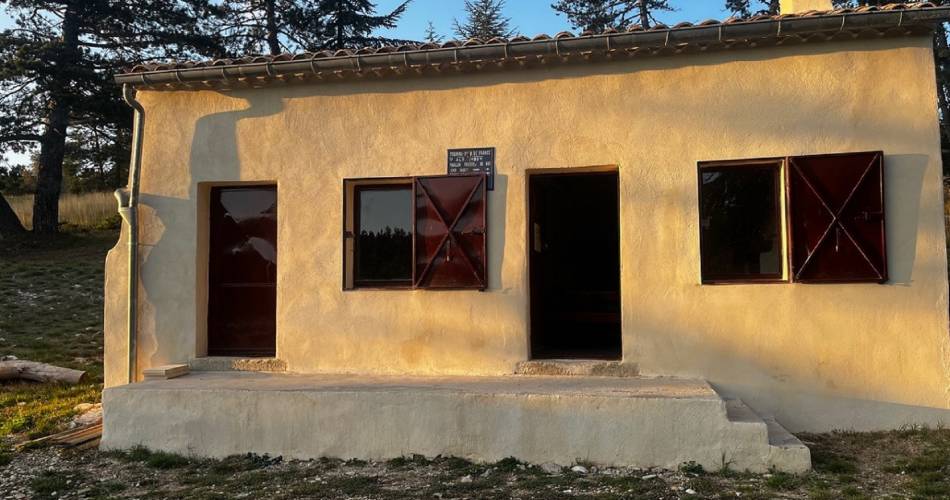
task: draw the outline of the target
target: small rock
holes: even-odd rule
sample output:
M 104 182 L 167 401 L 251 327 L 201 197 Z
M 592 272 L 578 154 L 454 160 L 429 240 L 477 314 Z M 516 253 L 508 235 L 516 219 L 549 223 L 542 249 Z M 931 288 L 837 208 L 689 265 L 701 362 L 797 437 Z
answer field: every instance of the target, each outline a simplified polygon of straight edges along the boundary
M 83 413 L 91 409 L 94 405 L 90 403 L 81 403 L 74 406 L 74 411 L 78 412 L 79 413 Z
M 656 474 L 647 474 L 649 475 L 642 476 L 641 479 L 644 480 L 650 480 L 654 479 L 658 477 Z
M 552 463 L 543 463 L 540 467 L 545 473 L 552 474 L 556 474 L 561 472 L 561 468 L 559 465 Z
M 686 489 L 685 492 L 686 494 L 691 495 L 696 495 L 697 492 L 695 490 L 691 489 Z
M 473 482 L 473 478 L 471 475 L 467 475 L 463 477 L 460 480 L 461 483 L 469 483 Z
M 576 465 L 571 468 L 572 473 L 573 472 L 583 474 L 587 474 L 589 470 L 585 467 L 580 465 Z

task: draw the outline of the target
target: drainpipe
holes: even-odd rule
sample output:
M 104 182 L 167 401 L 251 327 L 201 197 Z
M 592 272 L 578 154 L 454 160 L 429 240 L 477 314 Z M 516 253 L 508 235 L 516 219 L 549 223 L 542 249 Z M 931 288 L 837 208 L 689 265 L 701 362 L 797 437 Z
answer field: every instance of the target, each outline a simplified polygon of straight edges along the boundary
M 131 85 L 124 84 L 122 90 L 124 101 L 134 110 L 132 144 L 129 175 L 129 184 L 127 188 L 117 189 L 114 194 L 118 202 L 118 213 L 128 225 L 129 232 L 128 247 L 128 274 L 127 278 L 128 288 L 127 315 L 128 355 L 128 383 L 134 383 L 136 379 L 137 357 L 136 343 L 137 337 L 138 255 L 138 242 L 137 209 L 139 194 L 139 183 L 140 179 L 144 108 L 134 97 L 134 91 Z

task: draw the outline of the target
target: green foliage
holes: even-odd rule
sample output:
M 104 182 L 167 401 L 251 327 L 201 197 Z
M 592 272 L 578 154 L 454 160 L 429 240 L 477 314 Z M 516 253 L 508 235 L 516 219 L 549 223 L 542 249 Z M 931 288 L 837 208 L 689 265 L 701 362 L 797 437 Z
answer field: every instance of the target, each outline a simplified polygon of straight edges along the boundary
M 33 231 L 49 235 L 58 231 L 58 201 L 63 183 L 64 166 L 68 166 L 72 178 L 83 180 L 85 171 L 97 174 L 96 187 L 115 187 L 127 163 L 131 113 L 122 102 L 112 79 L 112 74 L 145 60 L 220 54 L 216 36 L 206 22 L 219 11 L 209 0 L 126 0 L 120 1 L 17 0 L 1 2 L 13 26 L 0 33 L 0 152 L 35 153 L 36 195 L 33 214 Z M 105 181 L 105 171 L 112 172 Z
M 790 474 L 779 472 L 775 472 L 766 480 L 766 485 L 770 488 L 776 490 L 793 490 L 798 488 L 803 482 L 801 477 Z
M 159 451 L 153 451 L 143 447 L 139 446 L 126 451 L 109 452 L 108 456 L 127 462 L 139 462 L 151 468 L 163 470 L 178 469 L 189 466 L 192 462 L 187 458 L 176 454 Z
M 35 494 L 35 498 L 41 499 L 62 497 L 69 493 L 77 482 L 78 474 L 52 470 L 45 470 L 30 481 L 30 486 L 33 490 Z
M 854 457 L 846 455 L 842 453 L 828 450 L 817 449 L 812 452 L 813 466 L 815 470 L 822 472 L 837 474 L 854 474 L 858 469 Z
M 430 43 L 439 44 L 443 42 L 444 38 L 443 36 L 439 35 L 437 30 L 435 26 L 432 21 L 429 21 L 426 28 L 424 37 L 424 41 Z
M 726 0 L 726 9 L 735 14 L 744 17 L 748 17 L 757 14 L 763 14 L 776 15 L 780 13 L 780 0 Z
M 433 462 L 422 455 L 414 454 L 413 455 L 400 457 L 390 460 L 387 463 L 390 467 L 401 468 L 412 466 L 428 466 Z
M 610 28 L 623 30 L 632 24 L 640 24 L 648 28 L 655 20 L 651 14 L 658 10 L 669 11 L 674 10 L 667 0 L 647 0 L 643 2 L 636 0 L 557 0 L 551 7 L 567 17 L 575 29 L 600 33 Z
M 462 39 L 476 39 L 487 40 L 497 37 L 511 37 L 517 30 L 510 26 L 511 19 L 503 15 L 503 10 L 505 6 L 505 0 L 465 0 L 464 7 L 467 17 L 464 21 L 454 20 L 454 29 L 458 37 Z
M 121 216 L 117 214 L 112 215 L 92 225 L 91 229 L 97 231 L 112 231 L 120 229 L 122 222 Z
M 701 475 L 705 473 L 705 471 L 702 465 L 697 463 L 694 461 L 689 461 L 681 464 L 679 468 L 680 472 L 688 474 L 692 474 Z
M 395 43 L 403 41 L 374 35 L 375 30 L 395 27 L 411 0 L 406 0 L 387 14 L 377 15 L 375 4 L 369 0 L 226 0 L 222 3 L 226 11 L 220 30 L 227 48 L 234 53 L 267 53 L 275 55 L 284 52 L 331 50 L 353 47 L 377 46 Z

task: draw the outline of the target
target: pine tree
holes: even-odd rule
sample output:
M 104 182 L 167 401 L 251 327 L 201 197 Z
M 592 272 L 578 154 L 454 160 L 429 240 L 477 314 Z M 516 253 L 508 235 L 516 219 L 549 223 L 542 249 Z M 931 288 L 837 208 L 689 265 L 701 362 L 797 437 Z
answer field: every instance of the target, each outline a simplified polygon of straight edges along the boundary
M 406 0 L 387 15 L 375 15 L 376 4 L 368 0 L 322 0 L 319 11 L 327 14 L 326 25 L 329 31 L 322 48 L 339 49 L 350 47 L 379 46 L 403 42 L 406 41 L 376 36 L 372 34 L 375 30 L 383 28 L 394 28 L 411 0 Z
M 395 27 L 411 0 L 405 1 L 388 14 L 376 15 L 376 6 L 371 0 L 224 0 L 228 21 L 220 28 L 233 52 L 245 54 L 264 53 L 275 55 L 285 52 L 313 51 L 351 47 L 378 46 L 403 41 L 372 35 L 378 29 Z
M 470 39 L 475 38 L 486 40 L 497 37 L 511 37 L 517 30 L 510 27 L 510 18 L 504 16 L 503 11 L 505 4 L 505 0 L 465 0 L 464 5 L 467 17 L 465 21 L 454 20 L 454 29 L 458 37 L 462 39 Z
M 63 164 L 68 159 L 83 162 L 90 138 L 101 137 L 103 142 L 121 140 L 120 130 L 129 128 L 130 112 L 120 101 L 111 76 L 120 69 L 148 59 L 175 58 L 197 53 L 212 55 L 220 54 L 216 38 L 208 33 L 206 21 L 220 13 L 209 0 L 124 0 L 120 2 L 101 0 L 0 0 L 14 26 L 0 32 L 0 153 L 29 151 L 38 146 L 35 162 L 36 183 L 33 213 L 33 232 L 47 234 L 58 231 L 58 203 L 63 181 Z M 115 159 L 117 169 L 124 160 Z
M 426 28 L 424 40 L 428 43 L 432 43 L 437 44 L 442 42 L 444 38 L 440 35 L 438 33 L 435 26 L 432 21 L 429 21 Z
M 551 7 L 566 16 L 575 29 L 600 33 L 610 28 L 622 30 L 635 23 L 639 24 L 646 28 L 650 27 L 654 21 L 653 12 L 658 11 L 669 11 L 673 10 L 668 0 L 559 0 Z
M 753 15 L 762 14 L 776 15 L 780 13 L 780 0 L 726 0 L 726 9 L 739 16 L 744 17 L 749 17 Z M 753 10 L 753 7 L 758 7 L 758 10 Z

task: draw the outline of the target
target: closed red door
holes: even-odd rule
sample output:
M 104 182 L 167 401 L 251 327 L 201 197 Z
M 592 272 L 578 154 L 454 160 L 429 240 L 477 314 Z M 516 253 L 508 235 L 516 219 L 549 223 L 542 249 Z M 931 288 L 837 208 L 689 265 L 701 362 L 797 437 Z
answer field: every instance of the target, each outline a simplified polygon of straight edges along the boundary
M 221 187 L 212 189 L 210 213 L 208 341 L 208 354 L 212 356 L 245 356 L 260 357 L 275 356 L 276 347 L 277 210 L 277 192 L 275 186 L 253 186 L 249 187 Z

